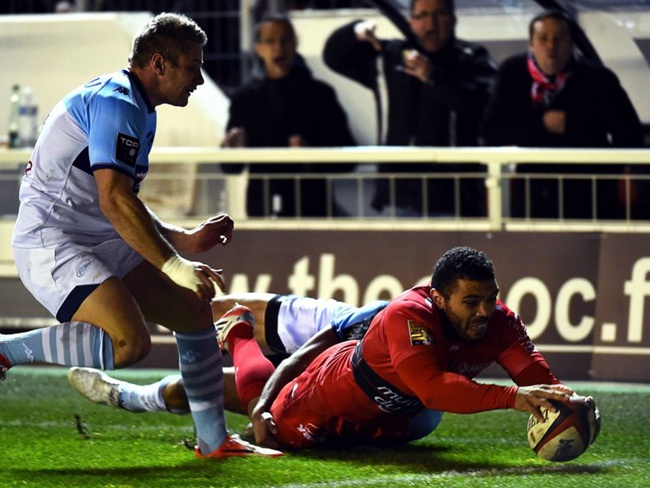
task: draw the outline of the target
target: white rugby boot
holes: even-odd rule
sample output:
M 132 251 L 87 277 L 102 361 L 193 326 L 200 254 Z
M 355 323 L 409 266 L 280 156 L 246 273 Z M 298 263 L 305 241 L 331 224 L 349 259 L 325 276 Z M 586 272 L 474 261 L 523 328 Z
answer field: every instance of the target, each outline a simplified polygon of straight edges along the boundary
M 252 311 L 248 307 L 238 304 L 228 311 L 214 324 L 217 332 L 217 340 L 222 351 L 228 351 L 227 342 L 227 337 L 231 330 L 237 325 L 241 323 L 246 323 L 249 327 L 253 328 L 254 319 Z
M 68 379 L 71 385 L 83 396 L 92 402 L 118 408 L 122 408 L 119 402 L 119 391 L 121 382 L 94 368 L 80 367 L 71 367 L 68 372 Z

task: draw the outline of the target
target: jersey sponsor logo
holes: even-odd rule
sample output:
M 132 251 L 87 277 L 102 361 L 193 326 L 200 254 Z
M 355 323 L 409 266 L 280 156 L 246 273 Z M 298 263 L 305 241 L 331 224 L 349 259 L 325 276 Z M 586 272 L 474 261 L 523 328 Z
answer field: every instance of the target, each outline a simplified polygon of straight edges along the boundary
M 468 377 L 472 377 L 478 374 L 492 364 L 492 361 L 481 364 L 472 364 L 465 362 L 460 363 L 456 369 L 456 372 L 464 376 Z
M 372 398 L 382 411 L 393 413 L 399 412 L 408 413 L 418 412 L 423 409 L 423 405 L 417 397 L 405 396 L 385 386 L 381 386 L 376 389 L 379 394 Z
M 140 147 L 140 143 L 138 139 L 118 132 L 116 144 L 116 152 L 115 156 L 117 160 L 131 167 L 135 168 L 138 154 Z
M 433 344 L 433 341 L 429 334 L 428 329 L 422 325 L 411 320 L 408 320 L 409 333 L 411 345 L 429 345 Z

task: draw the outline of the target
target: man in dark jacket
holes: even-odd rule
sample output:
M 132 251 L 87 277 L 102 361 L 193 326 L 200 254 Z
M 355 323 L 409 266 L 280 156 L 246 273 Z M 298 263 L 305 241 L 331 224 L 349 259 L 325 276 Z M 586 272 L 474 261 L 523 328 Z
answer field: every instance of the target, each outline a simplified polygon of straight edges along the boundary
M 493 79 L 496 74 L 496 65 L 484 47 L 455 38 L 456 19 L 453 0 L 412 0 L 410 7 L 410 26 L 420 43 L 423 52 L 418 52 L 405 40 L 379 40 L 374 33 L 374 26 L 371 22 L 358 21 L 345 25 L 333 32 L 326 42 L 323 57 L 328 67 L 374 91 L 377 99 L 380 115 L 388 121 L 380 119 L 381 143 L 389 145 L 444 146 L 476 146 L 479 142 L 479 128 Z M 454 186 L 451 177 L 443 179 L 427 178 L 427 207 L 422 192 L 422 175 L 417 178 L 396 180 L 396 193 L 395 212 L 400 215 L 439 215 L 458 214 L 454 204 Z M 479 178 L 461 185 L 462 198 L 460 211 L 461 215 L 483 215 L 485 211 L 485 191 L 483 180 Z M 483 167 L 394 163 L 380 165 L 380 171 L 394 173 L 453 172 L 463 170 L 484 171 Z M 379 210 L 391 205 L 388 180 L 378 180 L 373 206 Z M 386 93 L 381 90 L 385 85 Z
M 529 52 L 509 58 L 501 65 L 494 92 L 486 110 L 483 131 L 485 143 L 489 145 L 513 145 L 533 147 L 641 147 L 643 142 L 643 134 L 640 120 L 627 94 L 614 73 L 606 67 L 575 56 L 569 19 L 564 13 L 557 11 L 546 11 L 534 17 L 529 24 Z M 591 180 L 587 178 L 563 180 L 563 218 L 592 218 Z M 531 178 L 531 216 L 555 218 L 559 216 L 557 179 Z M 608 166 L 531 164 L 517 169 L 520 173 L 580 174 L 607 173 L 614 174 L 622 172 L 622 166 Z M 598 183 L 598 218 L 612 218 L 622 215 L 624 208 L 618 197 L 616 179 L 609 179 Z M 514 216 L 523 215 L 523 182 L 518 182 L 513 189 Z
M 346 115 L 339 103 L 333 89 L 324 82 L 314 79 L 303 59 L 296 53 L 297 41 L 293 26 L 286 17 L 270 16 L 260 22 L 256 30 L 255 52 L 263 64 L 250 82 L 240 87 L 232 96 L 226 137 L 223 144 L 227 147 L 299 147 L 308 146 L 321 147 L 354 146 L 355 142 L 349 129 Z M 259 174 L 285 174 L 289 175 L 349 171 L 354 166 L 343 164 L 324 165 L 292 164 L 251 164 L 250 169 L 251 176 L 247 193 L 247 211 L 249 216 L 324 216 L 328 214 L 328 202 L 333 202 L 332 193 L 325 179 L 304 178 L 299 184 L 294 178 L 260 178 Z M 226 172 L 241 171 L 242 165 L 221 165 Z

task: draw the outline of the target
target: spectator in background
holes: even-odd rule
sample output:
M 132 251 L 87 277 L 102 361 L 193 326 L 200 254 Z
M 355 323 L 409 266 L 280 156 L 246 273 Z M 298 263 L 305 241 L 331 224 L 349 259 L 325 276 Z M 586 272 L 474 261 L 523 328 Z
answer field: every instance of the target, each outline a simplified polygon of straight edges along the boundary
M 349 129 L 346 115 L 339 103 L 333 88 L 321 81 L 314 79 L 303 58 L 297 54 L 297 40 L 294 28 L 288 18 L 281 16 L 267 16 L 259 23 L 255 32 L 255 52 L 262 64 L 252 80 L 238 89 L 232 97 L 227 132 L 223 145 L 227 147 L 297 147 L 312 146 L 321 147 L 352 146 L 356 144 Z M 294 178 L 268 179 L 268 189 L 264 180 L 252 176 L 247 191 L 247 211 L 249 216 L 324 216 L 328 214 L 328 194 L 327 181 L 323 179 L 304 179 L 297 188 Z M 349 171 L 355 166 L 347 164 L 320 165 L 298 164 L 251 164 L 248 169 L 252 175 L 268 173 L 301 174 Z M 226 173 L 242 171 L 242 165 L 221 165 Z M 300 201 L 296 202 L 296 189 L 300 192 Z
M 410 0 L 410 25 L 426 54 L 416 51 L 413 45 L 404 40 L 379 40 L 375 35 L 375 26 L 372 22 L 358 20 L 336 29 L 327 40 L 323 54 L 326 65 L 336 72 L 353 80 L 374 91 L 381 107 L 379 95 L 380 75 L 377 58 L 381 59 L 381 74 L 385 79 L 388 103 L 383 109 L 387 117 L 386 133 L 380 142 L 387 145 L 443 146 L 475 146 L 479 144 L 479 128 L 496 70 L 496 64 L 484 47 L 458 39 L 455 35 L 456 18 L 453 0 Z M 425 210 L 421 178 L 419 174 L 417 179 L 400 179 L 395 183 L 396 199 L 395 214 L 399 216 L 420 215 L 426 210 L 429 215 L 449 215 L 455 213 L 453 179 L 428 179 L 427 207 Z M 468 181 L 461 185 L 461 215 L 485 215 L 485 191 L 483 179 Z M 390 173 L 416 173 L 462 171 L 485 171 L 481 165 L 429 165 L 397 163 L 380 165 L 380 171 Z M 387 179 L 378 179 L 372 207 L 382 212 L 391 204 L 389 183 Z
M 534 147 L 639 147 L 643 145 L 643 133 L 640 120 L 627 94 L 612 71 L 605 67 L 575 55 L 569 16 L 560 11 L 545 11 L 532 19 L 529 25 L 529 52 L 506 59 L 500 68 L 494 92 L 488 106 L 483 126 L 484 141 L 488 145 L 514 145 Z M 563 179 L 563 217 L 568 218 L 592 218 L 591 180 Z M 531 216 L 556 218 L 560 215 L 558 204 L 559 188 L 557 179 L 531 179 Z M 603 173 L 620 174 L 624 167 L 615 165 L 604 166 L 532 164 L 523 166 L 517 171 L 522 173 L 583 174 Z M 598 218 L 614 218 L 623 216 L 624 205 L 617 193 L 617 180 L 611 179 L 598 183 Z M 523 182 L 518 181 L 513 190 L 513 216 L 523 216 Z

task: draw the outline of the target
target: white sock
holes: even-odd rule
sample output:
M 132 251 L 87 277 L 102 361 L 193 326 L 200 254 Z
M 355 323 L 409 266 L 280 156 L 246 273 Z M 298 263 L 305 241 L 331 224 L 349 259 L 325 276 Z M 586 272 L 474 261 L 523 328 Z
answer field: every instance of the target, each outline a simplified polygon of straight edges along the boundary
M 177 375 L 170 375 L 155 383 L 147 385 L 138 385 L 126 382 L 120 384 L 119 393 L 119 403 L 121 407 L 131 412 L 158 411 L 167 411 L 168 409 L 163 399 L 162 392 L 165 386 L 171 382 L 176 380 L 180 377 Z

